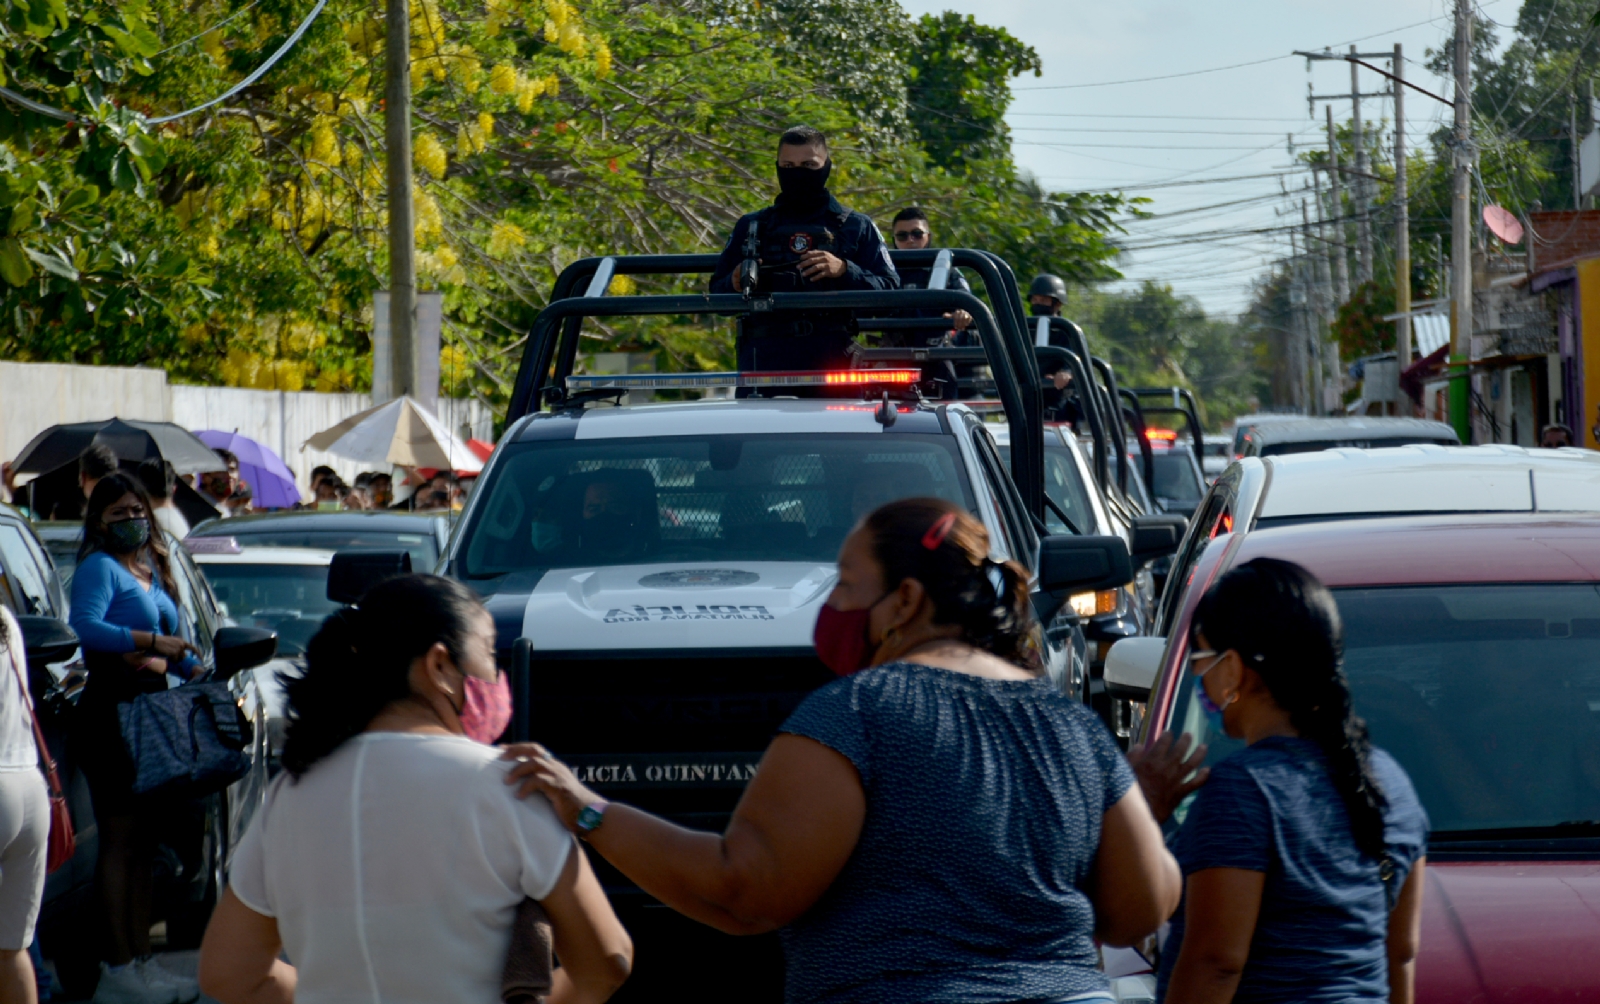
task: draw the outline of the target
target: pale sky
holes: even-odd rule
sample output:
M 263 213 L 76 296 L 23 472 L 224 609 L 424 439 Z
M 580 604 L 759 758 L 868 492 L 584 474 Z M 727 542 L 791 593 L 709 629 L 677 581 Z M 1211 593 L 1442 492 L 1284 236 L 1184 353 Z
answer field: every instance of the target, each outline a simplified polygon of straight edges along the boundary
M 912 16 L 952 9 L 1005 28 L 1040 52 L 1044 76 L 1014 78 L 1010 121 L 1015 159 L 1054 190 L 1123 188 L 1155 200 L 1147 209 L 1170 217 L 1130 223 L 1125 241 L 1133 250 L 1119 264 L 1128 281 L 1162 280 L 1217 314 L 1235 314 L 1249 303 L 1251 282 L 1289 249 L 1289 235 L 1240 233 L 1300 222 L 1299 193 L 1309 174 L 1165 187 L 1138 186 L 1280 172 L 1291 166 L 1287 134 L 1294 133 L 1296 144 L 1326 146 L 1323 104 L 1308 118 L 1307 83 L 1319 94 L 1349 94 L 1349 63 L 1315 62 L 1312 69 L 1291 51 L 1358 45 L 1360 52 L 1390 52 L 1397 41 L 1404 46 L 1407 79 L 1450 99 L 1450 85 L 1422 68 L 1425 49 L 1449 44 L 1451 0 L 1221 0 L 1209 3 L 1132 0 L 1090 3 L 1072 0 L 902 0 Z M 1408 90 L 1405 103 L 1408 139 L 1413 147 L 1450 116 L 1450 108 Z M 1481 11 L 1501 24 L 1500 43 L 1508 42 L 1519 0 L 1482 0 Z M 1389 123 L 1393 116 L 1390 98 L 1364 100 L 1363 120 Z M 1107 83 L 1243 64 L 1255 65 L 1140 83 Z M 1362 93 L 1387 90 L 1387 80 L 1362 69 Z M 1337 121 L 1349 117 L 1349 100 L 1334 104 Z

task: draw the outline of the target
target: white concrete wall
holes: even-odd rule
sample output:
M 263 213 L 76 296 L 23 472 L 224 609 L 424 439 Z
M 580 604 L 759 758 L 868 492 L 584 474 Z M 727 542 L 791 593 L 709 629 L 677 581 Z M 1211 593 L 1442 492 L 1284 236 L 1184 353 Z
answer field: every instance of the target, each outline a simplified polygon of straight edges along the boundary
M 36 434 L 55 424 L 116 418 L 170 421 L 193 431 L 216 429 L 239 433 L 275 449 L 294 473 L 303 492 L 307 488 L 312 467 L 330 465 L 348 482 L 368 467 L 319 451 L 300 448 L 309 437 L 372 406 L 371 395 L 267 391 L 241 388 L 168 385 L 164 371 L 154 369 L 0 362 L 0 458 L 13 459 Z M 440 399 L 438 418 L 457 435 L 492 441 L 494 414 L 478 400 Z
M 52 425 L 117 418 L 159 421 L 172 420 L 171 405 L 165 371 L 156 369 L 82 366 L 78 365 L 0 362 L 0 458 L 14 458 L 37 434 Z

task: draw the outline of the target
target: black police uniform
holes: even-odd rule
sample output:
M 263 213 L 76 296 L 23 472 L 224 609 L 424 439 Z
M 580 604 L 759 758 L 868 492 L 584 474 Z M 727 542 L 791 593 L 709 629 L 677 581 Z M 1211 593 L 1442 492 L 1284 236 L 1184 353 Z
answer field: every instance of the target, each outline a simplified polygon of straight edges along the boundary
M 732 277 L 743 261 L 750 227 L 755 226 L 760 264 L 756 294 L 845 290 L 892 290 L 900 287 L 900 280 L 876 226 L 866 215 L 846 209 L 824 189 L 820 198 L 800 202 L 781 194 L 771 207 L 741 217 L 722 253 L 710 283 L 711 293 L 733 293 Z M 848 368 L 847 348 L 857 333 L 854 311 L 840 311 L 768 312 L 748 314 L 741 319 L 737 345 L 738 364 L 741 371 L 808 370 Z M 836 279 L 808 280 L 799 273 L 799 257 L 809 250 L 825 250 L 845 261 L 845 274 Z
M 1070 423 L 1075 429 L 1082 416 L 1082 410 L 1078 397 L 1078 390 L 1075 379 L 1068 389 L 1059 390 L 1050 385 L 1042 389 L 1042 403 L 1045 421 Z M 1048 335 L 1048 345 L 1076 350 L 1076 343 L 1065 331 L 1061 331 L 1052 326 Z M 1034 334 L 1038 313 L 1029 318 L 1030 338 Z M 1054 370 L 1043 375 L 1047 377 L 1053 376 Z

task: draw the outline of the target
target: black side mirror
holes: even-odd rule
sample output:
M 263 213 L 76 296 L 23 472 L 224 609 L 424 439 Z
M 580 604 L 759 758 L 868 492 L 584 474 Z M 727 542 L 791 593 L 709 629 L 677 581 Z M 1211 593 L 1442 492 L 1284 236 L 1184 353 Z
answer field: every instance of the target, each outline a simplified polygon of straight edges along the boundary
M 391 551 L 343 551 L 335 554 L 330 565 L 326 595 L 329 600 L 344 605 L 355 604 L 373 586 L 386 579 L 412 573 L 411 555 L 406 550 Z
M 271 660 L 276 655 L 278 638 L 276 632 L 258 627 L 235 626 L 218 629 L 214 639 L 216 668 L 213 679 L 227 680 L 241 671 L 259 666 Z
M 41 667 L 48 664 L 63 662 L 71 658 L 81 644 L 75 632 L 64 620 L 42 616 L 18 616 L 16 620 L 22 632 L 26 659 L 30 667 Z
M 1119 536 L 1083 536 L 1053 535 L 1040 540 L 1038 588 L 1045 592 L 1080 592 L 1119 588 L 1134 579 L 1134 569 L 1125 541 Z
M 1148 562 L 1176 553 L 1189 522 L 1184 516 L 1168 515 L 1144 515 L 1134 517 L 1132 527 L 1131 556 L 1135 567 L 1141 567 Z

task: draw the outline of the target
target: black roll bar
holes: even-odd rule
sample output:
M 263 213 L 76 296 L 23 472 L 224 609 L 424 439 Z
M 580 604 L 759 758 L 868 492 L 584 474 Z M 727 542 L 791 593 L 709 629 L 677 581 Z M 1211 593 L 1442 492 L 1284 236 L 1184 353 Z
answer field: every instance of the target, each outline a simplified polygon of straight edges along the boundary
M 1172 406 L 1149 406 L 1144 410 L 1153 412 L 1181 414 L 1188 419 L 1193 451 L 1197 462 L 1203 469 L 1204 463 L 1203 431 L 1198 412 L 1198 402 L 1190 390 L 1180 387 L 1168 387 L 1164 388 L 1134 388 L 1133 392 L 1142 397 L 1164 396 L 1173 398 L 1175 402 Z M 1177 402 L 1181 400 L 1181 407 Z
M 1148 440 L 1147 432 L 1148 426 L 1144 416 L 1144 410 L 1137 394 L 1123 387 L 1120 394 L 1124 403 L 1124 410 L 1130 413 L 1135 424 L 1135 429 L 1141 456 L 1141 467 L 1143 480 L 1147 488 L 1154 481 L 1153 451 Z
M 1120 404 L 1120 393 L 1113 369 L 1109 362 L 1099 357 L 1092 357 L 1091 363 L 1104 382 L 1108 399 L 1109 409 L 1114 414 L 1117 440 L 1118 478 L 1119 489 L 1126 495 L 1128 482 L 1127 429 Z
M 970 293 L 952 290 L 842 291 L 819 293 L 783 293 L 748 299 L 739 294 L 692 294 L 616 297 L 578 295 L 579 284 L 591 279 L 604 264 L 618 275 L 710 274 L 715 269 L 718 255 L 655 255 L 581 259 L 564 268 L 557 278 L 550 303 L 535 320 L 526 343 L 507 414 L 507 424 L 540 408 L 540 396 L 549 376 L 559 385 L 575 366 L 581 322 L 585 316 L 637 316 L 649 314 L 714 314 L 732 316 L 763 310 L 881 309 L 886 312 L 917 308 L 962 309 L 987 320 L 979 328 L 987 360 L 996 378 L 997 390 L 1007 413 L 1020 419 L 1012 423 L 1012 475 L 1031 513 L 1042 519 L 1044 502 L 1042 406 L 1037 367 L 1021 324 L 1021 300 L 1010 267 L 993 254 L 969 249 L 949 249 L 952 264 L 977 271 L 997 309 L 993 311 Z M 892 251 L 890 255 L 896 266 L 933 267 L 942 250 Z

